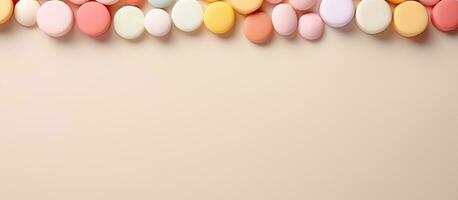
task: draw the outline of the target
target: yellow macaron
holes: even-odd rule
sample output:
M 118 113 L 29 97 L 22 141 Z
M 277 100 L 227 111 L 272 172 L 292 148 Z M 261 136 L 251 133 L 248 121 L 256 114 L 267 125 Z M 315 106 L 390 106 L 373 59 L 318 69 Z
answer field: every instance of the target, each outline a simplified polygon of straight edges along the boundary
M 418 35 L 424 32 L 428 25 L 429 19 L 427 11 L 425 7 L 420 3 L 416 1 L 406 1 L 396 6 L 393 13 L 393 24 L 396 31 L 401 35 L 405 37 L 413 37 Z
M 11 17 L 12 16 L 14 7 L 13 2 L 12 0 L 0 0 L 0 24 L 2 24 L 8 21 Z
M 399 4 L 407 0 L 386 0 L 389 2 L 395 4 Z
M 262 6 L 263 2 L 263 0 L 231 0 L 231 2 L 235 10 L 239 13 L 245 15 L 249 14 L 257 10 Z
M 220 1 L 216 1 L 218 2 L 211 3 L 206 9 L 204 15 L 204 23 L 207 29 L 212 32 L 216 34 L 223 34 L 231 30 L 234 25 L 235 21 L 235 14 L 233 9 L 231 5 L 228 3 Z

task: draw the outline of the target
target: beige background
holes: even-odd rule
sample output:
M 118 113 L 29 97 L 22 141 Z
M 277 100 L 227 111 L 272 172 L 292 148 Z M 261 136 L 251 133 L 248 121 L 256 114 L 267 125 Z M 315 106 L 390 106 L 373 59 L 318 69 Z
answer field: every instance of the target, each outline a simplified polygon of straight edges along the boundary
M 35 28 L 29 29 L 10 23 L 0 28 L 0 200 L 124 200 L 129 199 L 186 200 L 281 200 L 458 200 L 458 39 L 455 34 L 444 34 L 432 29 L 417 39 L 404 39 L 389 30 L 378 36 L 365 35 L 352 24 L 343 30 L 328 29 L 320 42 L 307 42 L 297 37 L 288 39 L 277 36 L 270 45 L 260 47 L 247 42 L 241 33 L 240 23 L 230 37 L 220 38 L 203 30 L 191 35 L 174 30 L 171 36 L 162 40 L 146 36 L 135 42 L 124 41 L 111 32 L 104 40 L 91 39 L 74 30 L 69 36 L 62 39 L 49 38 Z

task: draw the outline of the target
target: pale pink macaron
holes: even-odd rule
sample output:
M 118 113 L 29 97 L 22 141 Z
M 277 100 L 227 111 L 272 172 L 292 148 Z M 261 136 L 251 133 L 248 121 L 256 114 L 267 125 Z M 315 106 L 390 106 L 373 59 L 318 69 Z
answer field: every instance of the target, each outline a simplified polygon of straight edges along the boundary
M 95 37 L 99 36 L 105 33 L 109 29 L 111 22 L 111 17 L 109 12 L 107 8 L 103 4 L 96 2 L 87 2 L 80 7 L 77 11 L 76 16 L 76 22 L 78 27 L 80 31 L 90 36 Z
M 294 8 L 301 11 L 307 10 L 311 8 L 315 5 L 317 0 L 289 0 L 289 4 Z
M 272 23 L 275 30 L 279 35 L 286 36 L 292 35 L 297 29 L 297 21 L 298 21 L 296 12 L 291 5 L 287 4 L 280 4 L 275 6 L 272 12 Z
M 48 1 L 43 4 L 38 10 L 36 18 L 38 27 L 45 33 L 50 36 L 55 37 L 59 37 L 64 35 L 68 33 L 71 29 L 73 25 L 73 13 L 70 7 L 65 3 L 61 1 L 56 0 L 54 1 Z
M 146 15 L 144 20 L 144 24 L 145 28 L 150 35 L 157 37 L 162 37 L 166 35 L 171 31 L 172 25 L 172 21 L 170 16 L 165 10 L 159 9 L 151 9 Z
M 321 38 L 324 32 L 324 23 L 320 16 L 318 14 L 312 13 L 307 13 L 300 17 L 299 22 L 298 31 L 302 38 L 309 40 L 317 40 Z

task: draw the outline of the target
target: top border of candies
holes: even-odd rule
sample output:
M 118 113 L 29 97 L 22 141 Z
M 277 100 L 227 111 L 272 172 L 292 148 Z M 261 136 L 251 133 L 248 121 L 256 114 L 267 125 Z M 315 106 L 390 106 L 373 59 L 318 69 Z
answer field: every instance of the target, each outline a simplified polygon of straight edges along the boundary
M 392 25 L 395 31 L 405 37 L 414 37 L 419 35 L 427 29 L 430 21 L 439 30 L 445 32 L 458 30 L 458 0 L 361 0 L 356 7 L 353 0 L 231 0 L 224 1 L 216 0 L 206 0 L 210 4 L 204 9 L 197 0 L 178 0 L 173 4 L 174 0 L 147 0 L 154 7 L 145 16 L 139 7 L 143 5 L 144 0 L 125 0 L 126 5 L 117 10 L 112 18 L 107 6 L 115 5 L 119 0 L 69 0 L 72 4 L 80 5 L 74 14 L 66 2 L 55 0 L 46 2 L 41 5 L 37 0 L 0 0 L 0 25 L 5 23 L 14 15 L 17 22 L 22 25 L 28 27 L 37 24 L 39 29 L 51 37 L 61 37 L 70 32 L 75 21 L 76 25 L 81 32 L 92 37 L 98 37 L 106 33 L 113 22 L 115 32 L 121 37 L 127 39 L 135 39 L 141 36 L 145 30 L 154 37 L 163 37 L 171 31 L 173 25 L 178 29 L 185 32 L 193 32 L 200 28 L 202 24 L 211 32 L 220 36 L 231 31 L 235 23 L 236 12 L 247 17 L 244 22 L 243 31 L 246 38 L 253 43 L 262 44 L 269 42 L 274 32 L 282 36 L 289 36 L 297 33 L 306 40 L 319 40 L 323 34 L 325 25 L 335 28 L 341 28 L 347 25 L 355 18 L 357 26 L 364 32 L 368 34 L 379 34 Z M 274 7 L 270 15 L 260 8 L 266 3 L 272 4 Z M 172 6 L 171 15 L 162 9 Z M 319 6 L 318 13 L 313 12 L 315 6 Z

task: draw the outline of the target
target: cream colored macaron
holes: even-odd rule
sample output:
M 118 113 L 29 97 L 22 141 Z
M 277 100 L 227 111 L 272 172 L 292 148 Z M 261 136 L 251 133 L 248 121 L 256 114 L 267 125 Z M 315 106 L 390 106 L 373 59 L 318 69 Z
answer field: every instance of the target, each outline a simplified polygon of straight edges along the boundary
M 201 25 L 203 21 L 203 10 L 201 5 L 198 1 L 194 0 L 180 0 L 175 3 L 175 4 L 172 9 L 171 16 L 173 22 L 175 26 L 176 27 L 182 31 L 187 32 L 191 32 L 197 30 Z
M 123 38 L 128 39 L 135 39 L 139 37 L 143 34 L 145 28 L 144 27 L 144 15 L 142 11 L 138 8 L 133 6 L 124 6 L 117 11 L 113 19 L 113 23 L 114 27 L 116 33 Z
M 16 4 L 15 8 L 14 15 L 17 22 L 23 26 L 32 26 L 36 24 L 36 18 L 38 10 L 40 7 L 40 3 L 36 0 L 21 0 Z
M 356 21 L 359 28 L 364 32 L 370 34 L 376 34 L 384 31 L 390 24 L 392 20 L 392 15 L 391 8 L 388 3 L 384 0 L 362 0 L 358 5 L 356 11 Z

